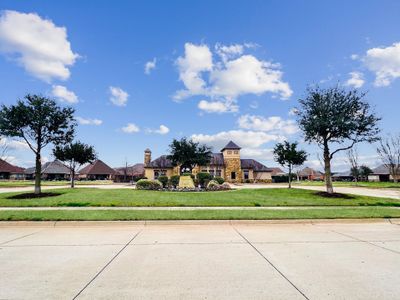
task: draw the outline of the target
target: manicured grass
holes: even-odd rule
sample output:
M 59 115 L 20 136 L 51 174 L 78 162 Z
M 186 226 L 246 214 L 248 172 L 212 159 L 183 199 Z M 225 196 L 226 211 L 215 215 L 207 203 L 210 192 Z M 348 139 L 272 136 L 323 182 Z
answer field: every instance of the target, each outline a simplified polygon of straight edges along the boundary
M 2 180 L 4 181 L 0 181 L 0 188 L 15 187 L 25 187 L 34 186 L 35 182 L 30 180 L 22 180 L 8 181 Z M 107 180 L 99 180 L 97 181 L 75 181 L 76 186 L 77 185 L 96 185 L 111 184 L 114 182 Z M 42 185 L 45 186 L 55 186 L 70 185 L 70 181 L 42 181 Z
M 279 219 L 326 219 L 349 218 L 396 218 L 400 217 L 400 209 L 384 207 L 361 207 L 357 208 L 342 208 L 310 209 L 267 210 L 211 210 L 182 211 L 150 210 L 137 211 L 117 210 L 94 210 L 88 211 L 76 210 L 70 211 L 66 210 L 48 211 L 0 211 L 0 220 L 5 221 L 17 220 L 38 221 L 53 220 L 51 221 L 72 220 L 99 220 L 103 221 L 120 220 L 256 220 Z
M 275 206 L 400 206 L 400 201 L 393 199 L 368 197 L 366 196 L 350 196 L 350 198 L 326 198 L 316 195 L 315 191 L 299 189 L 286 189 L 282 188 L 268 189 L 249 189 L 213 192 L 171 192 L 143 191 L 131 189 L 107 189 L 80 188 L 76 189 L 58 189 L 53 191 L 56 193 L 61 193 L 61 195 L 52 197 L 27 199 L 6 199 L 13 195 L 22 194 L 20 193 L 12 193 L 0 194 L 0 206 L 104 206 L 149 206 L 153 207 L 168 206 Z
M 356 182 L 333 182 L 333 185 L 337 187 L 357 187 L 376 188 L 376 189 L 383 188 L 389 188 L 400 189 L 400 183 L 388 182 Z M 302 181 L 298 182 L 293 182 L 294 185 L 311 186 L 324 186 L 325 184 L 324 182 L 320 181 Z

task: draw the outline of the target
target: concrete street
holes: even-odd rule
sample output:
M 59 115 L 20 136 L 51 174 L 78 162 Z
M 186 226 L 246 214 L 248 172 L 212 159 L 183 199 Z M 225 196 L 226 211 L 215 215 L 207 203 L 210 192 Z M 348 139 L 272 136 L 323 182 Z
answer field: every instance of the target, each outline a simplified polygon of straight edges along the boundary
M 321 221 L 311 221 L 239 221 L 121 222 L 0 222 L 0 299 L 237 299 L 400 299 L 400 220 L 361 221 Z

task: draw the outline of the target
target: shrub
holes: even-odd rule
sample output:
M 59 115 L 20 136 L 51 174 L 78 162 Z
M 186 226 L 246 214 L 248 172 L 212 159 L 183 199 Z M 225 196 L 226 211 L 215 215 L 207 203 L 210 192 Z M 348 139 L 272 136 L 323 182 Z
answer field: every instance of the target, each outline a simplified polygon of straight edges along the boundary
M 158 177 L 158 181 L 159 181 L 161 182 L 163 187 L 165 188 L 167 186 L 168 182 L 168 177 L 166 176 L 160 176 Z
M 163 186 L 161 182 L 157 180 L 154 180 L 142 179 L 137 182 L 136 187 L 139 190 L 158 190 L 162 189 Z
M 179 182 L 180 176 L 178 175 L 174 175 L 170 177 L 170 185 L 171 185 L 176 188 L 179 184 Z
M 211 174 L 203 172 L 201 172 L 197 174 L 197 178 L 199 181 L 200 185 L 204 187 L 207 186 L 205 181 L 208 180 L 209 182 L 212 178 Z
M 223 184 L 225 182 L 223 178 L 221 177 L 214 177 L 214 180 L 218 182 L 219 184 Z
M 213 180 L 209 181 L 206 187 L 207 187 L 207 190 L 218 190 L 220 185 L 219 184 L 217 181 Z

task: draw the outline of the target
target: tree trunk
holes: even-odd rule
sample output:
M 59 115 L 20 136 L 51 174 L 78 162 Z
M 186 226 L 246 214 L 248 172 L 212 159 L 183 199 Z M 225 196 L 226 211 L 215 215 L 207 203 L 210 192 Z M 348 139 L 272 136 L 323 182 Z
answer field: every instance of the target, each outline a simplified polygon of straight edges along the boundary
M 34 193 L 36 194 L 40 194 L 41 192 L 41 155 L 38 151 L 38 153 L 36 153 L 35 168 L 35 184 Z
M 324 146 L 324 155 L 325 173 L 325 177 L 326 189 L 327 193 L 332 194 L 333 194 L 333 189 L 331 173 L 331 160 L 329 150 L 327 143 L 325 143 Z
M 71 184 L 71 188 L 74 188 L 75 186 L 75 171 L 73 168 L 71 171 L 71 179 L 70 177 Z
M 289 190 L 291 187 L 291 172 L 292 174 L 291 166 L 289 166 L 289 176 L 288 180 L 289 184 Z

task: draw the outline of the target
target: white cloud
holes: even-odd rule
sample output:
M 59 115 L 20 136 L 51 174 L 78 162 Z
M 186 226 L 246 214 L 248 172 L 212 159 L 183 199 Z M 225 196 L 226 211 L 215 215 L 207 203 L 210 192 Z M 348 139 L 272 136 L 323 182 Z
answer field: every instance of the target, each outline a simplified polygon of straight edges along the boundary
M 376 77 L 374 84 L 377 86 L 386 86 L 390 85 L 393 80 L 400 77 L 400 42 L 384 48 L 373 48 L 368 50 L 362 60 L 366 66 L 370 71 L 374 72 Z
M 150 133 L 154 133 L 164 135 L 170 132 L 170 130 L 167 126 L 163 125 L 160 125 L 158 129 L 148 129 L 147 132 Z
M 235 103 L 227 101 L 213 101 L 201 100 L 198 104 L 198 108 L 203 111 L 209 113 L 221 113 L 232 112 L 236 112 L 238 111 L 238 107 Z
M 16 11 L 6 10 L 1 13 L 0 18 L 0 52 L 5 53 L 22 65 L 27 72 L 38 78 L 50 83 L 53 79 L 67 80 L 70 76 L 70 72 L 69 67 L 73 65 L 79 56 L 71 50 L 71 45 L 67 38 L 67 32 L 65 27 L 57 27 L 51 20 L 47 20 L 34 13 L 21 13 Z
M 152 58 L 154 59 L 151 61 L 146 62 L 144 70 L 145 74 L 149 75 L 150 74 L 152 70 L 156 68 L 156 58 Z
M 74 92 L 68 90 L 65 86 L 57 85 L 53 85 L 52 88 L 52 95 L 56 97 L 60 100 L 71 104 L 78 103 L 78 98 Z
M 0 147 L 4 149 L 5 148 L 12 150 L 24 150 L 29 149 L 29 148 L 28 144 L 24 141 L 20 140 L 15 140 L 5 137 L 1 137 L 0 140 Z
M 241 151 L 241 157 L 244 158 L 248 158 L 264 160 L 272 160 L 273 158 L 273 149 L 255 148 L 243 148 Z
M 267 61 L 259 60 L 254 55 L 243 54 L 244 50 L 250 46 L 236 44 L 228 46 L 217 44 L 215 50 L 220 59 L 213 62 L 213 57 L 212 53 L 207 45 L 197 45 L 186 42 L 184 55 L 178 58 L 176 62 L 179 70 L 179 76 L 185 87 L 185 89 L 177 91 L 174 96 L 174 100 L 182 100 L 189 97 L 198 95 L 210 97 L 213 102 L 227 102 L 231 105 L 235 104 L 240 96 L 246 94 L 252 94 L 259 95 L 269 92 L 275 95 L 279 95 L 282 99 L 286 99 L 292 95 L 292 90 L 287 82 L 282 81 L 283 72 L 280 69 L 280 65 Z M 220 108 L 215 110 L 215 112 L 221 112 L 222 106 L 218 104 Z M 203 102 L 204 108 L 209 103 Z
M 293 134 L 299 131 L 299 130 L 294 120 L 284 120 L 278 116 L 274 116 L 266 118 L 259 116 L 246 114 L 238 118 L 238 124 L 240 128 L 245 129 L 260 131 L 271 132 L 283 135 L 289 134 Z
M 191 137 L 194 141 L 206 144 L 212 146 L 217 150 L 218 150 L 227 144 L 231 140 L 233 141 L 243 148 L 257 148 L 261 146 L 266 143 L 273 141 L 280 141 L 284 140 L 284 137 L 279 135 L 273 134 L 269 134 L 265 132 L 257 131 L 233 130 L 228 131 L 223 131 L 216 134 L 211 135 L 203 134 L 193 134 Z
M 124 128 L 123 126 L 121 130 L 126 133 L 136 133 L 140 131 L 140 128 L 136 125 L 132 123 L 128 123 Z
M 293 116 L 297 115 L 298 110 L 295 108 L 291 108 L 288 113 L 289 116 Z
M 110 95 L 110 100 L 114 105 L 119 106 L 126 106 L 128 100 L 129 94 L 123 90 L 121 88 L 117 87 L 110 86 L 109 89 L 111 96 Z
M 93 125 L 98 126 L 102 124 L 103 122 L 102 120 L 96 119 L 84 118 L 80 117 L 76 117 L 76 120 L 80 123 L 78 124 L 85 125 Z
M 353 60 L 355 60 L 359 59 L 359 55 L 355 54 L 353 54 L 349 57 Z
M 350 77 L 346 82 L 346 83 L 347 86 L 351 86 L 355 88 L 359 88 L 363 86 L 365 82 L 363 78 L 363 74 L 360 72 L 351 72 L 349 73 Z

